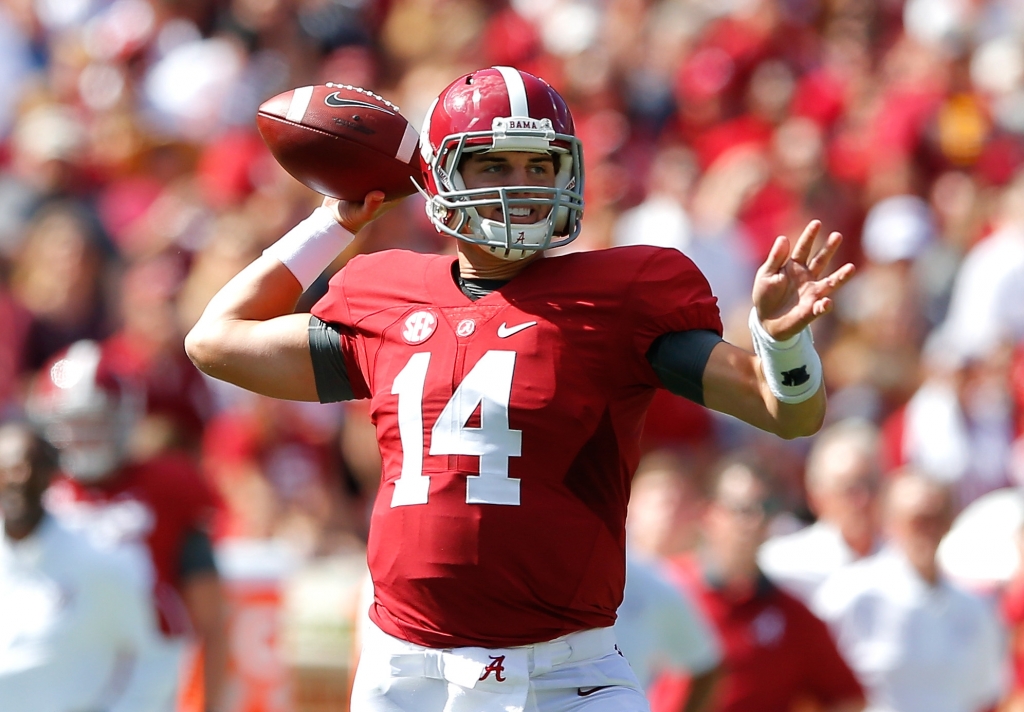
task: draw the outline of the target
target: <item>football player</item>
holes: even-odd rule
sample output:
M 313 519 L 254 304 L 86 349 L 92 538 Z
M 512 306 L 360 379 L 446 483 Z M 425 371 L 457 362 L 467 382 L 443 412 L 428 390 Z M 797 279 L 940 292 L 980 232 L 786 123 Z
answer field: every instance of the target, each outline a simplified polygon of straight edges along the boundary
M 146 593 L 120 555 L 94 545 L 65 526 L 43 506 L 44 494 L 57 468 L 57 454 L 49 444 L 24 423 L 10 422 L 0 425 L 0 602 L 0 707 L 7 712 L 37 712 L 41 710 L 106 710 L 110 712 L 135 712 L 153 708 L 153 686 L 137 664 L 154 631 Z
M 158 711 L 175 709 L 190 634 L 202 643 L 205 669 L 205 692 L 209 709 L 215 709 L 223 683 L 227 656 L 224 600 L 207 530 L 218 501 L 192 462 L 183 456 L 163 455 L 143 462 L 129 462 L 129 437 L 144 408 L 144 394 L 138 384 L 116 376 L 100 344 L 92 341 L 78 341 L 57 356 L 41 370 L 34 381 L 26 405 L 27 412 L 58 451 L 63 476 L 55 481 L 48 492 L 48 507 L 71 528 L 83 532 L 101 544 L 124 551 L 134 562 L 137 575 L 152 595 L 152 603 L 160 629 L 143 661 L 157 669 L 148 676 L 150 686 L 159 692 L 160 704 L 151 708 Z
M 510 67 L 493 67 L 461 76 L 441 93 L 428 112 L 420 138 L 426 211 L 437 230 L 456 239 L 457 257 L 389 251 L 354 258 L 331 280 L 330 289 L 308 314 L 292 313 L 299 296 L 367 223 L 389 207 L 375 190 L 361 204 L 328 200 L 217 293 L 185 341 L 187 352 L 205 373 L 272 397 L 328 401 L 368 397 L 383 460 L 382 480 L 369 527 L 368 558 L 374 585 L 371 621 L 353 690 L 353 711 L 616 710 L 647 710 L 647 703 L 610 630 L 623 592 L 626 506 L 645 411 L 656 388 L 665 388 L 789 439 L 817 431 L 826 410 L 819 361 L 807 326 L 832 308 L 831 294 L 852 275 L 852 265 L 826 271 L 841 238 L 833 232 L 816 252 L 811 248 L 821 226 L 813 221 L 795 242 L 780 236 L 756 277 L 751 321 L 757 356 L 724 342 L 716 301 L 702 273 L 678 250 L 638 246 L 546 257 L 545 250 L 568 244 L 578 235 L 584 207 L 584 154 L 565 100 L 543 80 Z

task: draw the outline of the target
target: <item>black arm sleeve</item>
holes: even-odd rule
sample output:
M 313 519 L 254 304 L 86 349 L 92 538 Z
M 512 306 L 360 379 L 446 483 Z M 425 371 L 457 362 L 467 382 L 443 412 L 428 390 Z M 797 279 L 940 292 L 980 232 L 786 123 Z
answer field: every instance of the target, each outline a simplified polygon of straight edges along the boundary
M 191 529 L 186 533 L 181 552 L 179 563 L 179 573 L 182 580 L 197 574 L 217 572 L 212 541 L 207 533 L 199 529 Z
M 647 353 L 648 360 L 663 386 L 671 392 L 703 405 L 703 373 L 711 352 L 723 339 L 714 332 L 706 330 L 689 330 L 691 331 L 670 332 L 655 339 Z
M 311 315 L 308 327 L 310 351 L 319 401 L 325 403 L 352 400 L 354 396 L 342 353 L 340 335 L 337 328 Z

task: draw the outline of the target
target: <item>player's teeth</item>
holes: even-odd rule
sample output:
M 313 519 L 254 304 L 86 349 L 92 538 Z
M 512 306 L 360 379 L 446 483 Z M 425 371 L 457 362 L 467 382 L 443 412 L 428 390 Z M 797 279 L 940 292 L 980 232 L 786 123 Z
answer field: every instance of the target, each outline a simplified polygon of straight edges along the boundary
M 512 216 L 527 216 L 531 213 L 529 208 L 517 208 L 513 207 L 509 209 Z

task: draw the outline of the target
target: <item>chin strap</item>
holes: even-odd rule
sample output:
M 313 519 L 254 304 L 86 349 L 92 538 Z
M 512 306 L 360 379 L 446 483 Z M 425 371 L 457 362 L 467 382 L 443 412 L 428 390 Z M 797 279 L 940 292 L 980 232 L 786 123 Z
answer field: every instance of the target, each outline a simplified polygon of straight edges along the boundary
M 550 219 L 546 219 L 540 222 L 529 224 L 513 224 L 507 228 L 506 223 L 494 220 L 480 218 L 473 209 L 474 215 L 471 219 L 470 225 L 472 230 L 486 239 L 489 243 L 486 247 L 499 258 L 511 261 L 517 261 L 525 258 L 538 250 L 510 249 L 492 244 L 496 242 L 505 242 L 510 230 L 512 238 L 512 243 L 523 242 L 527 244 L 538 244 L 546 239 L 550 230 Z

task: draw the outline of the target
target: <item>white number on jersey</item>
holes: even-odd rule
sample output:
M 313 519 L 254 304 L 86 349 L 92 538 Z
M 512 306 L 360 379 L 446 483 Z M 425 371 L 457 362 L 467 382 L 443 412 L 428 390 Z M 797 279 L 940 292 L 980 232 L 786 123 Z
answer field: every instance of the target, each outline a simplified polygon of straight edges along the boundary
M 521 430 L 510 429 L 508 410 L 516 355 L 514 351 L 491 350 L 484 354 L 459 385 L 440 414 L 432 429 L 430 455 L 471 455 L 480 457 L 479 474 L 467 477 L 467 503 L 516 505 L 520 503 L 520 479 L 509 477 L 509 458 L 521 456 Z M 429 477 L 423 475 L 423 429 L 422 399 L 430 353 L 416 353 L 395 378 L 391 393 L 399 396 L 398 403 L 399 430 L 403 456 L 401 475 L 396 481 L 391 507 L 423 503 L 428 501 Z M 480 428 L 470 428 L 465 426 L 479 405 L 480 409 Z

